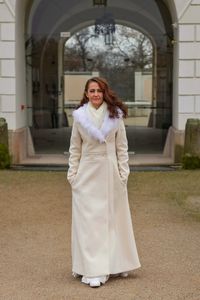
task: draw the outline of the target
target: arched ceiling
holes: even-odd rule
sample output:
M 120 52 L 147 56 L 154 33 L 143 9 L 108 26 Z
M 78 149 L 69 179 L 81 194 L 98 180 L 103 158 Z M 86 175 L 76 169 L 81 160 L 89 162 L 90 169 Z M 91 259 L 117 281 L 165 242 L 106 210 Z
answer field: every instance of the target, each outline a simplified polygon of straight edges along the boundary
M 28 34 L 38 36 L 52 36 L 57 39 L 62 31 L 70 31 L 72 34 L 76 31 L 86 26 L 94 24 L 96 19 L 104 14 L 106 8 L 94 7 L 92 0 L 72 0 L 74 1 L 66 0 L 30 0 L 26 0 L 26 10 L 27 30 Z M 111 12 L 117 23 L 127 25 L 127 26 L 139 28 L 148 34 L 158 45 L 163 43 L 163 39 L 166 35 L 171 38 L 173 34 L 171 23 L 172 23 L 170 14 L 165 2 L 169 1 L 159 0 L 122 0 L 124 1 L 116 0 L 108 0 L 107 3 L 106 11 Z

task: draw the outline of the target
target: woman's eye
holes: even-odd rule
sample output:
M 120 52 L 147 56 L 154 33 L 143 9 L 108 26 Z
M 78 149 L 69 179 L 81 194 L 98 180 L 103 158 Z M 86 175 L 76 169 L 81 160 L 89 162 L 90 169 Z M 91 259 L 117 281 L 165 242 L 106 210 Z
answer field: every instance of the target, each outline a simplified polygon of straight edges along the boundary
M 91 93 L 94 93 L 95 91 L 99 93 L 103 93 L 103 91 L 101 90 L 92 90 L 94 89 L 88 91 Z

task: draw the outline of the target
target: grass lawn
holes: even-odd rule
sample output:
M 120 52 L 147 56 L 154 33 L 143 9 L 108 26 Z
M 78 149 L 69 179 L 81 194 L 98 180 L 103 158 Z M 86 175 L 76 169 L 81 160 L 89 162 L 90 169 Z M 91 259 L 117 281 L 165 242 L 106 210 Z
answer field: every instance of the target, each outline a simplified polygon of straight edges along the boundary
M 161 172 L 158 171 L 138 172 L 131 173 L 129 177 L 128 188 L 130 205 L 137 199 L 147 198 L 149 201 L 155 199 L 166 202 L 167 201 L 173 201 L 189 214 L 200 220 L 200 170 L 177 170 L 179 171 Z M 25 191 L 29 194 L 31 194 L 32 190 L 36 197 L 38 192 L 43 185 L 43 189 L 48 189 L 53 185 L 62 189 L 66 182 L 66 172 L 40 171 L 22 171 L 2 170 L 0 173 L 0 197 L 6 197 L 7 191 L 13 188 L 13 194 L 15 189 Z M 38 184 L 38 190 L 36 187 Z
M 132 173 L 129 178 L 128 189 L 130 195 L 134 195 L 133 200 L 135 197 L 141 200 L 143 197 L 148 199 L 150 201 L 157 199 L 158 201 L 165 202 L 167 201 L 174 202 L 184 210 L 187 214 L 196 218 L 200 220 L 200 170 L 177 170 L 179 171 L 163 172 L 142 172 Z

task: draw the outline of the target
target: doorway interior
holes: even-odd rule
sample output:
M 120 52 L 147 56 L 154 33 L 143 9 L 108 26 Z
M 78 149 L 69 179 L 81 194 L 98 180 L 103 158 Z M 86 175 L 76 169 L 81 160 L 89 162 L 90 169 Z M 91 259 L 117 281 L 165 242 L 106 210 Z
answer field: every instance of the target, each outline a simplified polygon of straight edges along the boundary
M 126 0 L 120 10 L 117 4 L 121 1 L 111 2 L 107 1 L 107 6 L 97 7 L 92 4 L 88 7 L 88 1 L 82 1 L 81 8 L 76 1 L 72 5 L 71 1 L 56 1 L 52 4 L 45 0 L 41 0 L 35 10 L 30 12 L 30 16 L 26 44 L 27 83 L 27 94 L 29 95 L 30 109 L 28 117 L 36 154 L 62 154 L 68 152 L 72 121 L 72 111 L 80 100 L 85 81 L 90 77 L 95 76 L 105 77 L 122 100 L 127 104 L 129 114 L 125 122 L 130 151 L 139 154 L 162 154 L 168 130 L 172 122 L 172 99 L 173 37 L 171 25 L 171 18 L 168 9 L 165 5 L 158 5 L 158 1 L 150 0 L 147 5 L 142 1 L 134 1 L 130 10 L 130 4 Z M 112 36 L 108 38 L 100 34 L 96 35 L 94 23 L 106 13 L 110 13 L 115 22 L 115 31 Z M 80 16 L 80 10 L 84 11 L 84 20 L 75 17 Z M 66 12 L 73 11 L 71 19 Z

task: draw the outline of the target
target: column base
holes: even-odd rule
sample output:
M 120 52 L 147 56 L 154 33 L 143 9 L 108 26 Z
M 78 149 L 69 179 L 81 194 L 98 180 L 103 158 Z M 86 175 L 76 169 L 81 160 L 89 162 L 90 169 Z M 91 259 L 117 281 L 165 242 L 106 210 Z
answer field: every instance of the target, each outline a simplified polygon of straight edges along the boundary
M 171 126 L 168 131 L 167 137 L 163 153 L 164 156 L 171 157 L 175 164 L 176 163 L 180 163 L 182 158 L 184 147 L 185 131 L 181 130 L 177 130 L 177 129 Z
M 15 130 L 9 131 L 9 145 L 10 153 L 12 157 L 12 164 L 18 164 L 23 160 L 29 156 L 31 156 L 35 155 L 35 152 L 33 143 L 29 127 L 26 127 Z

